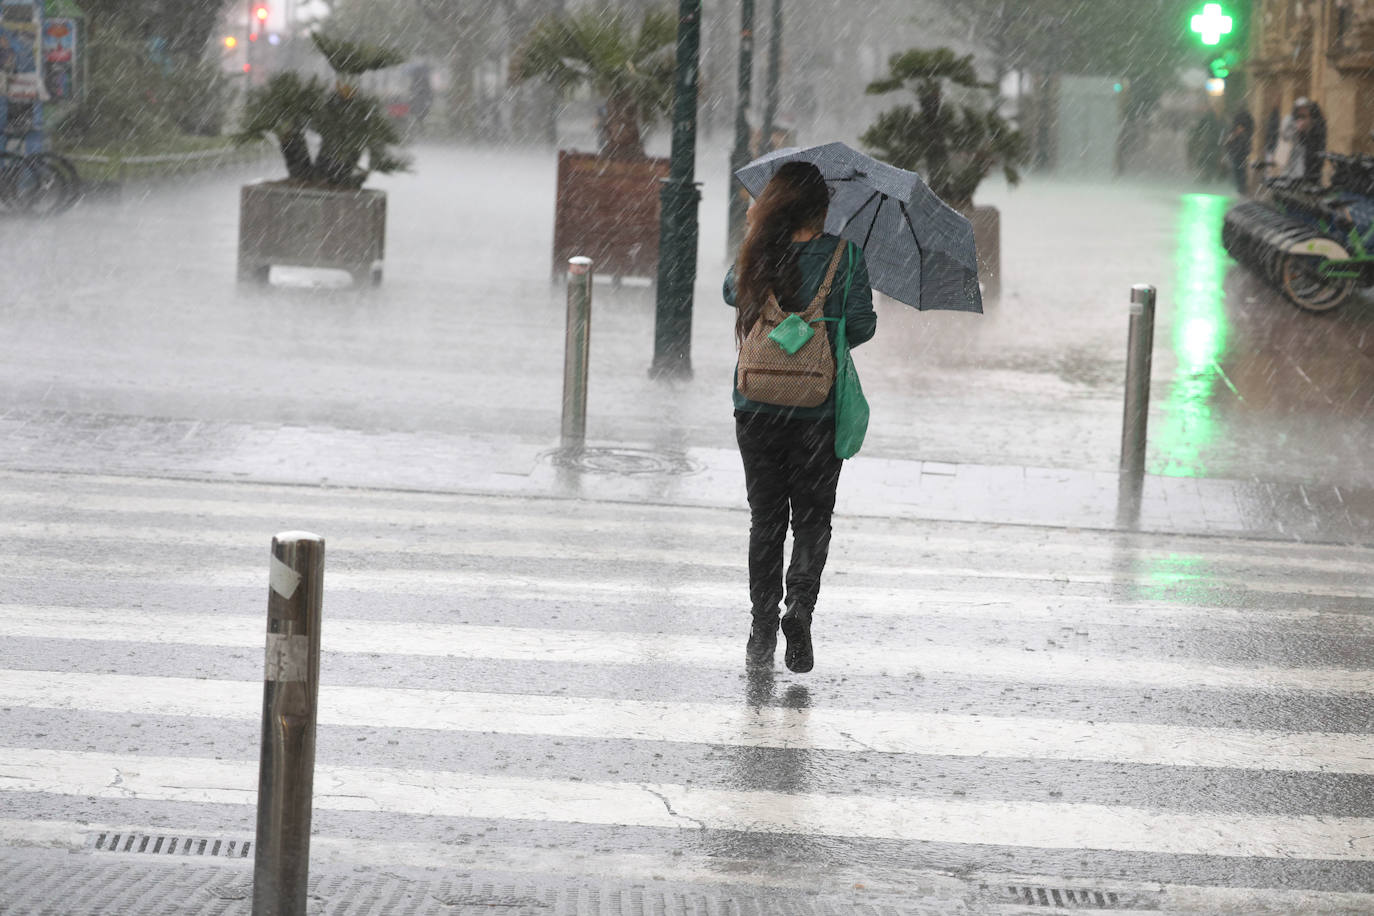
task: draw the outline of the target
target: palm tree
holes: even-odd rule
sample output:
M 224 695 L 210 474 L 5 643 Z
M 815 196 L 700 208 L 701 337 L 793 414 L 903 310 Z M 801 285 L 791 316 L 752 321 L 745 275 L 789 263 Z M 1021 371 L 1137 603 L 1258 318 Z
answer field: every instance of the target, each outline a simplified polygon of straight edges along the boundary
M 669 8 L 646 9 L 636 32 L 621 11 L 609 14 L 601 10 L 588 8 L 569 14 L 549 16 L 536 23 L 514 55 L 511 71 L 512 83 L 538 78 L 548 80 L 565 93 L 586 84 L 605 99 L 604 139 L 601 154 L 616 158 L 639 158 L 645 156 L 640 129 L 670 109 L 673 94 L 677 17 Z
M 1017 168 L 1027 157 L 1026 139 L 992 108 L 970 105 L 957 107 L 945 103 L 944 90 L 946 82 L 968 90 L 990 90 L 994 87 L 979 81 L 970 56 L 959 58 L 948 47 L 928 51 L 915 49 L 892 56 L 889 76 L 868 85 L 868 94 L 881 94 L 909 87 L 916 94 L 917 108 L 905 104 L 887 111 L 859 138 L 876 156 L 894 165 L 922 174 L 933 191 L 954 209 L 969 210 L 976 187 L 995 168 L 1001 165 L 1009 183 L 1016 184 L 1020 178 Z
M 405 170 L 409 164 L 390 149 L 402 140 L 398 130 L 386 117 L 380 99 L 357 88 L 356 76 L 402 63 L 404 55 L 393 49 L 342 40 L 317 32 L 310 36 L 337 77 L 333 87 L 315 76 L 303 77 L 289 70 L 274 75 L 265 86 L 249 91 L 245 102 L 243 123 L 235 138 L 240 143 L 264 140 L 268 134 L 275 135 L 291 180 L 325 187 L 358 189 L 372 172 L 387 173 Z M 312 157 L 306 134 L 318 134 L 320 144 Z M 366 168 L 361 164 L 367 155 Z

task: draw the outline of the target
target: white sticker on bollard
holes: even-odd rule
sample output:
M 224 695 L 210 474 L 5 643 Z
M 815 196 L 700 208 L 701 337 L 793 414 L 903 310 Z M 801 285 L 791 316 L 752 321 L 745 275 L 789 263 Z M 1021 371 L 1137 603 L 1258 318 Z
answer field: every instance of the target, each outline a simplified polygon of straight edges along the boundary
M 305 682 L 307 678 L 309 651 L 309 637 L 301 635 L 288 636 L 288 635 L 268 633 L 266 644 L 266 658 L 264 680 L 279 682 Z
M 269 584 L 271 590 L 284 599 L 290 599 L 299 586 L 302 575 L 281 561 L 276 556 L 272 556 L 270 565 Z

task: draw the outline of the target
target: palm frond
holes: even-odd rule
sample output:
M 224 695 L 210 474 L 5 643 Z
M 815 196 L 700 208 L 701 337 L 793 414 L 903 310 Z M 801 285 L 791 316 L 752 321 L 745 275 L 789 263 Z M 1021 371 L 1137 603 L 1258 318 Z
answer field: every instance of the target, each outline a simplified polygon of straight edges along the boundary
M 546 17 L 539 21 L 520 44 L 513 57 L 510 77 L 516 82 L 543 78 L 565 91 L 586 84 L 603 97 L 618 93 L 634 99 L 646 115 L 667 108 L 671 100 L 677 18 L 666 8 L 647 9 L 636 28 L 620 10 L 610 13 L 589 7 L 572 13 Z
M 342 75 L 356 75 L 397 65 L 406 60 L 406 55 L 397 49 L 338 38 L 322 32 L 315 32 L 310 35 L 316 47 L 326 59 L 333 72 Z
M 272 75 L 265 86 L 251 90 L 246 97 L 245 116 L 239 130 L 234 136 L 235 142 L 244 143 L 262 140 L 269 133 L 280 135 L 285 132 L 305 129 L 311 119 L 324 105 L 331 88 L 316 77 L 303 78 L 290 70 Z

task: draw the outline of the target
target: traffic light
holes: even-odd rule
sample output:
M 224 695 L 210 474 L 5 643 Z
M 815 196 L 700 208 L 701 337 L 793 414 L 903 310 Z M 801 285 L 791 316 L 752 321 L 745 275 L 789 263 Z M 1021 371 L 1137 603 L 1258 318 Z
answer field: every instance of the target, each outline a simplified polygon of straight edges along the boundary
M 1223 36 L 1230 35 L 1234 26 L 1234 18 L 1225 11 L 1220 3 L 1206 3 L 1200 12 L 1191 17 L 1190 28 L 1199 38 L 1204 45 L 1214 46 L 1219 44 Z
M 269 16 L 269 7 L 264 3 L 256 3 L 253 8 L 253 18 L 256 24 L 261 25 L 265 24 Z
M 231 50 L 237 47 L 238 43 L 237 37 L 231 35 L 225 37 L 223 41 L 224 47 Z

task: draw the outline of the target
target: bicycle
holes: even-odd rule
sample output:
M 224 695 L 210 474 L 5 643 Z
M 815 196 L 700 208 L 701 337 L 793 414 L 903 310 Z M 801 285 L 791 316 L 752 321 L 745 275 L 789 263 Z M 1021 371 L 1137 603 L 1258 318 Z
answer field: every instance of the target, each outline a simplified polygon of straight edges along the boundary
M 19 135 L 7 135 L 0 153 L 0 212 L 14 212 L 26 215 L 51 216 L 68 210 L 77 202 L 80 189 L 80 179 L 75 166 L 62 155 L 47 151 L 25 154 L 10 150 L 11 145 L 23 141 Z
M 1234 258 L 1272 281 L 1298 307 L 1309 312 L 1327 312 L 1347 302 L 1357 288 L 1374 287 L 1374 156 L 1321 153 L 1322 158 L 1334 165 L 1330 185 L 1284 177 L 1264 178 L 1254 200 L 1241 203 L 1227 213 L 1222 232 L 1222 244 Z

